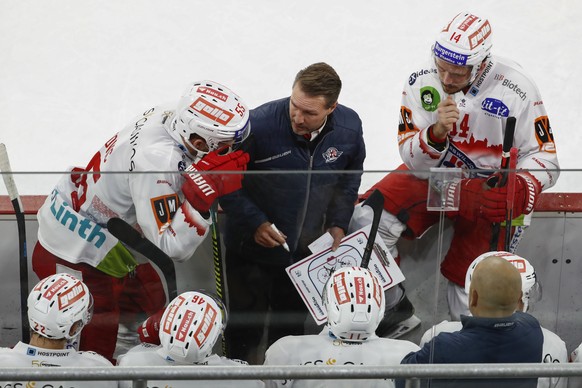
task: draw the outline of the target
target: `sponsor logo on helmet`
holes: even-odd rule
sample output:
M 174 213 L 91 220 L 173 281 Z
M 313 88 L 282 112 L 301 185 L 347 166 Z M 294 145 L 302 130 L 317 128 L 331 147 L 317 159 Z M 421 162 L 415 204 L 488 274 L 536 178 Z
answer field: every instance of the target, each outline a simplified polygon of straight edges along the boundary
M 345 273 L 340 273 L 342 274 L 335 275 L 333 279 L 334 285 L 333 283 L 333 288 L 335 295 L 338 304 L 343 304 L 351 301 L 351 299 L 347 291 L 346 283 L 345 278 Z
M 171 334 L 171 330 L 176 312 L 179 308 L 185 301 L 185 298 L 179 295 L 176 299 L 174 303 L 173 303 L 169 306 L 169 310 L 166 311 L 166 317 L 163 323 L 162 330 L 168 334 Z
M 507 260 L 521 273 L 525 273 L 526 271 L 526 264 L 524 259 L 518 258 L 520 259 L 515 259 Z
M 206 94 L 225 102 L 228 100 L 228 95 L 225 94 L 217 90 L 207 87 L 200 86 L 197 90 L 198 93 Z
M 59 279 L 51 285 L 45 292 L 43 295 L 43 297 L 50 301 L 57 294 L 59 290 L 63 288 L 68 282 L 66 279 Z
M 413 85 L 416 81 L 417 78 L 423 75 L 426 75 L 432 73 L 436 73 L 436 69 L 432 69 L 428 70 L 426 69 L 422 69 L 418 71 L 411 74 L 408 81 L 409 85 Z M 403 94 L 406 94 L 404 91 Z
M 491 27 L 489 23 L 489 21 L 486 21 L 479 29 L 469 36 L 469 39 L 470 49 L 473 49 L 484 42 L 487 37 L 491 34 Z
M 202 321 L 202 325 L 199 326 L 194 334 L 195 340 L 199 347 L 204 344 L 207 339 L 210 332 L 214 326 L 214 322 L 217 315 L 217 311 L 209 304 L 207 304 Z
M 232 119 L 235 115 L 233 113 L 226 111 L 215 105 L 201 98 L 199 98 L 191 104 L 190 107 L 204 116 L 221 124 L 224 125 L 228 124 Z
M 436 41 L 433 50 L 435 56 L 448 62 L 455 65 L 464 66 L 467 62 L 468 56 L 463 54 L 457 53 L 442 46 Z
M 420 95 L 422 107 L 427 111 L 432 112 L 437 109 L 438 105 L 441 101 L 440 93 L 433 87 L 428 86 L 420 89 Z
M 356 304 L 366 304 L 367 302 L 365 286 L 364 278 L 362 277 L 355 277 L 354 279 L 355 293 Z
M 521 90 L 518 84 L 514 83 L 509 79 L 504 79 L 502 83 L 502 86 L 504 86 L 515 92 L 523 101 L 525 101 L 527 97 L 527 95 L 526 91 Z
M 194 311 L 190 310 L 186 310 L 183 315 L 183 317 L 178 327 L 176 335 L 176 341 L 184 342 L 190 329 L 191 324 L 194 320 L 195 315 Z
M 343 153 L 343 151 L 336 150 L 338 149 L 334 147 L 329 147 L 322 155 L 327 163 L 331 163 L 337 160 Z
M 462 31 L 467 31 L 467 30 L 478 18 L 477 16 L 473 15 L 468 15 L 468 17 L 459 25 L 458 29 Z
M 495 116 L 500 117 L 509 117 L 509 108 L 501 101 L 497 99 L 491 98 L 487 98 L 481 102 L 481 109 Z
M 58 298 L 59 305 L 59 309 L 62 310 L 70 306 L 85 296 L 86 296 L 86 292 L 82 284 L 79 282 L 74 286 L 60 294 Z

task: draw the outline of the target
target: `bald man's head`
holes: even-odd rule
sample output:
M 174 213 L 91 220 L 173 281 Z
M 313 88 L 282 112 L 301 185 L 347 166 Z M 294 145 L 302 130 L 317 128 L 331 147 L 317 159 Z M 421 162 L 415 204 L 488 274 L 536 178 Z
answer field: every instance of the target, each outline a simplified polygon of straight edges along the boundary
M 510 316 L 516 310 L 521 297 L 521 277 L 518 270 L 508 261 L 500 257 L 490 256 L 481 261 L 475 268 L 470 286 L 469 297 L 469 305 L 471 313 L 477 317 L 503 317 Z

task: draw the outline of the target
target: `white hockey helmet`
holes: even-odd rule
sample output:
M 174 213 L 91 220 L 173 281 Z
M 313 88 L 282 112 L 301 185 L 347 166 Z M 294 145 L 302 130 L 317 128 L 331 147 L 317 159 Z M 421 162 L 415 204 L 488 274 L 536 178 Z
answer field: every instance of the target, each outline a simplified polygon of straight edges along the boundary
M 335 271 L 330 277 L 324 289 L 323 296 L 323 303 L 327 310 L 327 322 L 329 329 L 337 338 L 352 342 L 361 342 L 367 340 L 375 331 L 384 315 L 385 307 L 384 293 L 377 278 L 367 269 L 359 267 L 344 267 Z
M 168 356 L 178 363 L 191 364 L 201 361 L 212 353 L 212 348 L 222 333 L 227 321 L 226 312 L 222 303 L 219 299 L 205 292 L 195 291 L 189 291 L 179 295 L 167 306 L 161 320 L 159 335 L 162 346 Z
M 471 76 L 469 82 L 469 84 L 475 80 L 481 63 L 490 56 L 490 52 L 492 45 L 492 31 L 491 26 L 488 20 L 467 12 L 462 12 L 455 16 L 443 29 L 439 34 L 432 48 L 433 56 L 456 66 L 472 66 Z
M 60 273 L 45 278 L 35 285 L 28 298 L 28 317 L 31 330 L 46 338 L 55 339 L 73 339 L 91 319 L 93 304 L 91 293 L 85 284 L 70 274 Z
M 184 93 L 179 102 L 174 115 L 169 123 L 168 130 L 172 137 L 180 144 L 186 143 L 198 151 L 197 157 L 201 158 L 207 153 L 228 145 L 232 147 L 241 143 L 248 135 L 250 131 L 249 109 L 236 93 L 221 84 L 207 80 L 192 83 Z M 208 146 L 208 151 L 199 150 L 190 144 L 190 137 L 193 133 L 205 139 Z
M 523 312 L 527 311 L 531 302 L 535 302 L 540 300 L 542 294 L 541 285 L 538 279 L 534 268 L 528 260 L 520 256 L 504 251 L 490 251 L 478 256 L 470 265 L 466 274 L 465 283 L 465 290 L 468 294 L 473 273 L 477 264 L 486 258 L 492 256 L 501 257 L 513 264 L 518 270 L 521 276 L 522 284 L 522 292 Z

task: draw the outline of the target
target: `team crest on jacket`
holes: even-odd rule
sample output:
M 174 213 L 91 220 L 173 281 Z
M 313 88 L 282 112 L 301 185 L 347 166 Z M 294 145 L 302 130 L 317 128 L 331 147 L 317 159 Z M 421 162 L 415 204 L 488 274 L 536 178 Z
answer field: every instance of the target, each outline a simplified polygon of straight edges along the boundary
M 327 163 L 331 163 L 336 161 L 343 153 L 343 151 L 339 151 L 336 147 L 330 147 L 322 154 L 326 162 Z

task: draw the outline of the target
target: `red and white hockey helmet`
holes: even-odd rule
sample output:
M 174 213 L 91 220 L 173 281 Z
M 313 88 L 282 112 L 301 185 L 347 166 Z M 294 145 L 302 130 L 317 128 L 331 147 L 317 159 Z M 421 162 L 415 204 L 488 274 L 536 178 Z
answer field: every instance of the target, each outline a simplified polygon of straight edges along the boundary
M 28 317 L 31 330 L 46 338 L 55 339 L 73 339 L 91 319 L 93 304 L 91 293 L 85 284 L 70 274 L 60 273 L 45 278 L 35 285 L 28 298 Z
M 168 356 L 178 363 L 191 364 L 201 361 L 211 353 L 214 345 L 222 333 L 226 323 L 226 311 L 220 301 L 212 295 L 197 291 L 189 291 L 179 295 L 167 306 L 161 320 L 159 335 L 161 343 Z
M 470 265 L 466 274 L 465 283 L 465 290 L 468 295 L 471 280 L 476 266 L 483 260 L 488 257 L 493 256 L 501 257 L 513 264 L 518 270 L 521 276 L 522 284 L 522 292 L 523 312 L 527 311 L 530 305 L 530 302 L 540 301 L 542 293 L 541 286 L 537 278 L 534 268 L 528 260 L 520 256 L 504 251 L 490 251 L 478 256 Z
M 181 144 L 187 143 L 194 148 L 189 140 L 191 135 L 195 134 L 203 138 L 207 144 L 210 151 L 198 151 L 197 157 L 202 157 L 208 152 L 217 150 L 228 144 L 235 146 L 243 141 L 248 135 L 250 131 L 249 109 L 236 93 L 221 84 L 211 81 L 205 80 L 192 83 L 185 92 L 179 102 L 174 115 L 169 124 L 168 130 L 174 139 Z
M 323 301 L 327 311 L 328 328 L 337 338 L 352 342 L 361 342 L 367 340 L 375 331 L 384 315 L 385 307 L 384 293 L 377 278 L 367 269 L 359 267 L 344 267 L 337 270 L 332 274 L 325 287 L 323 295 Z
M 473 66 L 469 83 L 472 83 L 475 79 L 481 63 L 489 57 L 492 44 L 492 30 L 489 21 L 471 13 L 467 12 L 462 12 L 455 16 L 443 29 L 439 34 L 432 48 L 434 57 L 455 65 L 462 66 Z

